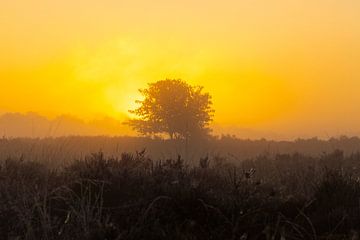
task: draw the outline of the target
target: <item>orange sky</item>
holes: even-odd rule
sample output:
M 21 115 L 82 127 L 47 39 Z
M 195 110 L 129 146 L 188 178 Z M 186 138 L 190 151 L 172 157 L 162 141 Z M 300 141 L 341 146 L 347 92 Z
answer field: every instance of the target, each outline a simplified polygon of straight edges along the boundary
M 281 137 L 308 136 L 315 135 L 322 136 L 360 133 L 360 6 L 360 0 L 247 0 L 239 1 L 231 0 L 213 1 L 197 0 L 152 1 L 138 0 L 127 1 L 109 0 L 99 1 L 91 0 L 63 1 L 39 0 L 1 0 L 0 8 L 0 112 L 20 112 L 35 111 L 50 117 L 65 113 L 89 119 L 105 115 L 122 118 L 129 108 L 133 108 L 135 99 L 139 97 L 136 89 L 144 87 L 146 83 L 166 78 L 182 78 L 193 84 L 203 85 L 213 96 L 216 113 L 215 123 L 223 127 L 242 128 L 278 133 Z

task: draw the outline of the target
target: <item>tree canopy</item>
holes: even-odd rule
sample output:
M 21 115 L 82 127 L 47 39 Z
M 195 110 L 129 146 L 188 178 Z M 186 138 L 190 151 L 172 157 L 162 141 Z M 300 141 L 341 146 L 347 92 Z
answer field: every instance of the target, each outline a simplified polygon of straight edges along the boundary
M 208 136 L 210 132 L 209 123 L 213 120 L 214 112 L 212 105 L 211 97 L 209 93 L 203 93 L 203 86 L 192 86 L 180 79 L 167 79 L 148 84 L 148 88 L 139 90 L 143 97 L 143 100 L 137 100 L 139 107 L 133 110 L 128 111 L 137 116 L 127 122 L 133 129 L 144 135 L 162 135 L 167 134 L 171 139 L 176 138 L 185 138 L 199 136 Z

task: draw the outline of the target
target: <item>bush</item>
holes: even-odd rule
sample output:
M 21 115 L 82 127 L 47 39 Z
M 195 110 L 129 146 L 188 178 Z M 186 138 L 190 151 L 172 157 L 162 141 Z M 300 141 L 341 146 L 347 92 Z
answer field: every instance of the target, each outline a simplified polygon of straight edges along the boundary
M 235 165 L 218 156 L 214 160 L 207 157 L 200 159 L 199 165 L 188 166 L 181 157 L 159 161 L 152 160 L 142 151 L 134 154 L 124 153 L 120 158 L 106 157 L 100 152 L 72 162 L 66 166 L 55 170 L 42 163 L 28 161 L 9 159 L 1 164 L 0 173 L 0 239 L 279 239 L 342 239 L 358 235 L 357 228 L 360 223 L 359 207 L 360 187 L 357 174 L 350 165 L 355 167 L 354 156 L 345 157 L 337 152 L 317 158 L 306 157 L 300 154 L 288 155 L 279 155 L 272 158 L 265 156 L 245 161 Z M 326 159 L 330 159 L 331 164 L 325 164 Z M 336 163 L 340 157 L 341 167 Z

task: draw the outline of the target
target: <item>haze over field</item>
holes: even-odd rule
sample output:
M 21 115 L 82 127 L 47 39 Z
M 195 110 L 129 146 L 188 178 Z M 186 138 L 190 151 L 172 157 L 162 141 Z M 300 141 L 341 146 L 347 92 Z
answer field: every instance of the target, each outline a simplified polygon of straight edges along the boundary
M 359 61 L 360 57 L 360 2 L 356 0 L 319 0 L 235 1 L 231 0 L 217 1 L 147 1 L 143 0 L 125 1 L 105 0 L 54 1 L 46 0 L 37 1 L 1 0 L 0 5 L 0 113 L 17 112 L 35 112 L 51 119 L 64 115 L 76 116 L 82 121 L 89 122 L 106 117 L 113 123 L 114 118 L 120 122 L 128 117 L 128 110 L 136 107 L 134 100 L 140 97 L 137 89 L 146 87 L 147 83 L 167 78 L 181 78 L 192 84 L 202 85 L 213 97 L 214 107 L 216 111 L 214 124 L 216 133 L 233 133 L 243 137 L 289 138 L 319 136 L 358 135 L 360 131 L 359 95 L 360 83 Z M 132 134 L 123 126 L 118 129 L 100 121 L 101 133 Z M 40 127 L 46 129 L 48 123 Z
M 88 121 L 80 118 L 69 115 L 62 115 L 52 118 L 48 118 L 37 113 L 30 112 L 25 114 L 17 113 L 7 113 L 0 116 L 0 135 L 3 137 L 8 137 L 12 138 L 16 137 L 41 138 L 71 136 L 81 135 L 84 136 L 101 136 L 105 135 L 114 136 L 136 136 L 137 134 L 128 126 L 124 124 L 125 119 L 117 119 L 109 117 L 102 117 Z M 244 138 L 257 139 L 263 138 L 274 139 L 278 139 L 282 137 L 272 132 L 263 132 L 239 127 L 223 126 L 219 124 L 212 124 L 211 126 L 213 135 L 233 135 Z

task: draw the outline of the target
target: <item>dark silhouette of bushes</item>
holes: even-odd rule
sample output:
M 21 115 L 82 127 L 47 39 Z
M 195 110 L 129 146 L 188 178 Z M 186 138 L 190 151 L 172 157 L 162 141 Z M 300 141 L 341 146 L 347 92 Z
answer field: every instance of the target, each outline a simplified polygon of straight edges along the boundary
M 118 157 L 106 157 L 100 152 L 72 162 L 60 168 L 54 169 L 45 163 L 11 159 L 2 162 L 0 170 L 0 239 L 270 239 L 352 239 L 356 239 L 360 218 L 359 202 L 360 196 L 360 184 L 358 179 L 359 155 L 344 156 L 340 151 L 318 157 L 310 157 L 299 154 L 285 154 L 272 157 L 262 156 L 235 164 L 220 156 L 200 158 L 197 164 L 190 165 L 180 156 L 174 159 L 154 161 L 142 151 L 133 154 L 125 153 Z

